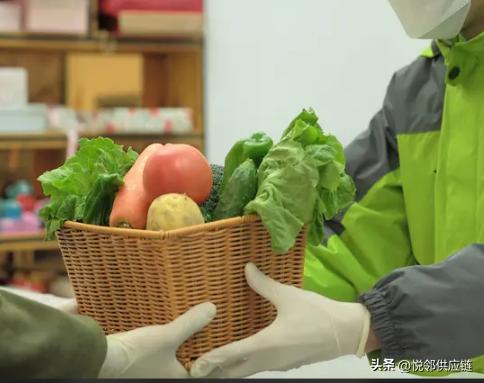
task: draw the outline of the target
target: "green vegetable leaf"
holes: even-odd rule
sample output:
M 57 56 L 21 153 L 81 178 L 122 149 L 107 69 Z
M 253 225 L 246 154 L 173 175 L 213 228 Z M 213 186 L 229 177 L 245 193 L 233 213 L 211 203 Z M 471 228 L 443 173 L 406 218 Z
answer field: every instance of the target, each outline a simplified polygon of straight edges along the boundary
M 101 174 L 95 182 L 92 188 L 86 196 L 83 221 L 96 225 L 107 226 L 109 223 L 109 217 L 114 200 L 115 194 L 119 188 L 119 187 L 123 185 L 123 177 L 119 174 Z
M 54 170 L 45 173 L 39 177 L 45 195 L 50 197 L 50 201 L 40 212 L 40 216 L 44 221 L 47 233 L 45 238 L 52 239 L 56 231 L 61 228 L 64 222 L 68 220 L 81 221 L 85 223 L 100 225 L 107 225 L 115 195 L 118 189 L 123 183 L 123 177 L 137 159 L 138 154 L 130 148 L 126 152 L 121 145 L 117 145 L 109 138 L 97 138 L 92 140 L 84 139 L 79 140 L 79 149 L 75 155 L 66 161 L 64 165 Z
M 246 214 L 258 214 L 271 235 L 273 250 L 278 253 L 285 253 L 294 245 L 296 237 L 304 225 L 308 224 L 308 243 L 313 244 L 320 244 L 323 238 L 323 221 L 332 218 L 353 201 L 355 190 L 353 181 L 345 172 L 345 159 L 343 147 L 335 137 L 324 133 L 318 122 L 318 118 L 312 110 L 305 110 L 294 119 L 284 133 L 280 143 L 274 146 L 264 158 L 258 170 L 258 180 L 259 186 L 256 198 L 247 205 L 245 210 Z
M 293 120 L 289 126 L 284 132 L 282 136 L 283 140 L 287 135 L 291 133 L 295 126 L 303 122 L 308 125 L 313 126 L 315 126 L 320 127 L 317 123 L 319 118 L 316 114 L 313 109 L 307 109 L 309 110 L 304 110 Z
M 342 174 L 340 178 L 340 182 L 338 188 L 334 191 L 328 190 L 324 188 L 320 189 L 320 195 L 322 203 L 324 206 L 324 216 L 326 220 L 334 218 L 341 210 L 345 208 L 352 203 L 354 198 L 355 188 L 353 181 L 347 174 Z
M 319 179 L 318 171 L 300 143 L 293 141 L 286 141 L 275 146 L 264 159 L 259 170 L 259 186 L 256 198 L 247 205 L 245 210 L 246 214 L 256 213 L 260 216 L 271 235 L 272 247 L 276 253 L 283 253 L 293 246 L 296 237 L 304 224 L 311 222 L 317 197 L 316 189 Z

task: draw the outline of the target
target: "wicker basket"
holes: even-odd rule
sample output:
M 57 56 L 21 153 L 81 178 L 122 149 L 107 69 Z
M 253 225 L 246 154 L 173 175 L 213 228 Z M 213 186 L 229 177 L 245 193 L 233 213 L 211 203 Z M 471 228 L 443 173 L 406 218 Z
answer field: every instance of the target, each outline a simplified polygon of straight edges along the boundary
M 303 265 L 306 230 L 301 231 L 294 248 L 284 255 L 277 255 L 272 252 L 269 235 L 259 218 L 250 215 L 167 232 L 155 232 L 112 228 L 67 222 L 57 235 L 67 270 L 74 289 L 81 313 L 95 318 L 108 334 L 154 324 L 164 324 L 171 321 L 196 304 L 211 300 L 217 307 L 217 315 L 210 325 L 183 344 L 176 356 L 188 368 L 193 360 L 202 354 L 222 345 L 250 336 L 271 323 L 275 316 L 275 309 L 271 304 L 252 291 L 246 283 L 243 270 L 246 263 L 253 262 L 265 273 L 280 282 L 300 287 L 302 283 Z

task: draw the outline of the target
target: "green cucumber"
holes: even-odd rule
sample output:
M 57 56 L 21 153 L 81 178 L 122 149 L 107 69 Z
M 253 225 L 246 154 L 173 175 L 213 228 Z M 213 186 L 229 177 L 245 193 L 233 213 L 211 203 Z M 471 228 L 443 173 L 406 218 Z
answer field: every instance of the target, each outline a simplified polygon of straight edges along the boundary
M 234 217 L 242 216 L 246 205 L 256 197 L 258 185 L 257 168 L 252 159 L 248 159 L 238 166 L 230 177 L 221 195 L 213 216 L 215 221 Z

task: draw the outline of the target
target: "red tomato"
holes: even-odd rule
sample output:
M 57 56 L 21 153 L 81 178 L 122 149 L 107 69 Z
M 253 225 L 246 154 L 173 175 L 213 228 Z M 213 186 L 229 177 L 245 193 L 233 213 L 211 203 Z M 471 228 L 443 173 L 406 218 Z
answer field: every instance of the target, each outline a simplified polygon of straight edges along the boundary
M 209 197 L 212 186 L 212 173 L 211 168 L 207 160 L 200 151 L 190 145 L 182 144 L 168 144 L 161 147 L 150 155 L 145 165 L 143 173 L 143 184 L 146 194 L 151 201 L 164 194 L 173 193 L 185 194 L 197 203 L 202 203 Z

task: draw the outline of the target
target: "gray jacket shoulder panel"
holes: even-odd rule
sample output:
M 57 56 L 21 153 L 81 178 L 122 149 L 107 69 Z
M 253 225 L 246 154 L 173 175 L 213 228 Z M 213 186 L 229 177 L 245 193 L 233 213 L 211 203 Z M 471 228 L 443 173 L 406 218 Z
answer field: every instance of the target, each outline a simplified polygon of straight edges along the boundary
M 433 58 L 419 57 L 411 64 L 396 72 L 389 85 L 382 109 L 377 113 L 371 121 L 368 129 L 359 135 L 345 150 L 348 174 L 355 180 L 357 191 L 357 200 L 361 199 L 376 182 L 389 172 L 396 170 L 399 166 L 399 159 L 397 141 L 396 137 L 400 134 L 418 133 L 422 132 L 440 130 L 445 87 L 445 66 L 442 55 L 438 55 Z
M 371 121 L 368 129 L 362 133 L 349 145 L 345 149 L 345 153 L 347 162 L 346 167 L 347 173 L 351 176 L 355 183 L 357 191 L 356 194 L 356 201 L 360 201 L 372 186 L 387 174 L 395 170 L 399 167 L 399 161 L 396 137 L 393 131 L 388 114 L 384 108 L 378 112 Z
M 409 65 L 396 72 L 391 81 L 385 101 L 384 108 L 395 134 L 409 134 L 440 130 L 442 119 L 443 104 L 445 95 L 445 79 L 446 67 L 442 55 L 437 55 L 433 58 L 419 57 Z

